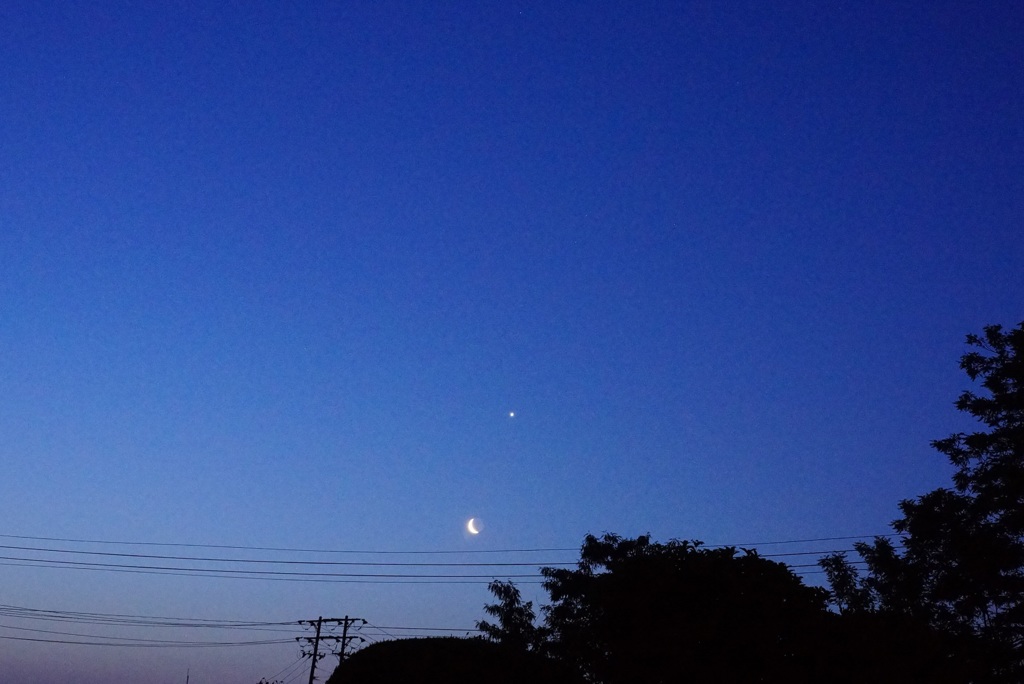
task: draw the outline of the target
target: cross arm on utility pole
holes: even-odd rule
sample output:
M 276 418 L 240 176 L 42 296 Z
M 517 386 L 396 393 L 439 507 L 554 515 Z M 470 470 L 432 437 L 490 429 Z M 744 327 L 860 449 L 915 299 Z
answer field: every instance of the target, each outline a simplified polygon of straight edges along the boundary
M 311 657 L 309 684 L 313 684 L 315 676 L 317 662 L 328 654 L 319 652 L 320 642 L 332 642 L 340 645 L 338 652 L 339 660 L 343 660 L 348 643 L 354 640 L 364 641 L 362 637 L 349 635 L 349 629 L 357 623 L 366 624 L 366 620 L 359 618 L 352 618 L 347 615 L 343 618 L 323 618 L 322 616 L 315 620 L 303 620 L 298 623 L 315 628 L 315 635 L 311 637 L 297 637 L 296 639 L 300 644 L 304 642 L 312 647 L 312 652 L 302 654 Z M 328 634 L 322 634 L 323 624 L 342 626 L 342 635 Z

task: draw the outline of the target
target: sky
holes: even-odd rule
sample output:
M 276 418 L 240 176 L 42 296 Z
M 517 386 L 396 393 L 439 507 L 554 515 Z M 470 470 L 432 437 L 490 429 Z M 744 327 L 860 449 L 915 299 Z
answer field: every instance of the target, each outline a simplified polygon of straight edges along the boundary
M 0 669 L 21 683 L 127 681 L 250 684 L 276 673 L 305 682 L 297 644 L 187 648 L 51 643 L 132 639 L 241 641 L 302 636 L 298 626 L 199 630 L 196 620 L 272 623 L 349 615 L 368 619 L 367 639 L 419 633 L 406 627 L 468 629 L 483 616 L 487 578 L 536 573 L 537 564 L 571 562 L 587 532 L 744 544 L 886 533 L 900 501 L 949 483 L 949 467 L 928 442 L 971 425 L 951 405 L 969 381 L 957 367 L 966 334 L 1024 320 L 1024 7 L 1014 2 L 346 2 L 8 2 L 0 4 L 0 554 Z M 337 562 L 516 562 L 524 567 L 397 567 L 397 573 L 477 574 L 472 581 L 382 583 L 392 566 L 245 565 L 238 559 Z M 193 627 L 42 621 L 10 608 L 175 619 Z M 167 570 L 153 567 L 374 573 L 362 583 Z M 845 548 L 849 541 L 757 548 L 802 551 Z M 523 594 L 543 603 L 543 593 L 527 580 Z M 480 536 L 465 533 L 471 516 L 485 525 Z M 103 570 L 68 563 L 121 564 Z

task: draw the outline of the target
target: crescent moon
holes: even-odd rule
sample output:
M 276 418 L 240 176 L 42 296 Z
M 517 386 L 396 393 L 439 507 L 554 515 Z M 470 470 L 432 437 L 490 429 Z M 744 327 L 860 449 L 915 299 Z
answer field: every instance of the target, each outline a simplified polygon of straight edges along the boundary
M 479 534 L 480 530 L 477 529 L 474 524 L 475 518 L 471 518 L 467 523 L 466 527 L 468 532 L 474 535 Z

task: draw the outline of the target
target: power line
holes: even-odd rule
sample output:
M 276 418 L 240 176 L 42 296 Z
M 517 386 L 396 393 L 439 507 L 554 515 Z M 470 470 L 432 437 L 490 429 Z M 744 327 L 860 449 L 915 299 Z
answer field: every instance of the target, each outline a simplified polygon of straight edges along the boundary
M 24 567 L 111 572 L 204 578 L 267 581 L 372 584 L 487 584 L 496 579 L 514 579 L 523 584 L 540 584 L 544 582 L 541 573 L 440 574 L 402 573 L 348 573 L 251 570 L 228 568 L 205 568 L 80 562 L 51 559 L 34 559 L 0 556 L 0 558 L 17 562 L 0 564 Z M 808 555 L 825 555 L 851 552 L 855 549 L 835 549 L 807 552 L 799 552 L 765 555 L 760 558 Z M 794 568 L 803 566 L 789 565 Z
M 180 542 L 153 542 L 73 538 L 4 534 L 0 534 L 0 538 L 36 541 L 62 542 L 66 543 L 175 548 L 196 548 L 297 553 L 387 555 L 460 555 L 559 552 L 578 552 L 581 547 L 547 547 L 525 548 L 441 550 L 404 550 L 342 549 L 261 546 L 214 544 L 204 544 Z M 901 536 L 893 533 L 853 535 L 784 540 L 773 540 L 757 542 L 719 544 L 704 544 L 704 548 L 745 547 L 792 544 Z
M 290 684 L 295 681 L 304 674 L 303 668 L 299 668 L 294 671 L 285 681 L 284 679 L 284 684 Z
M 376 629 L 393 639 L 399 638 L 388 632 L 385 628 L 375 625 L 371 623 L 367 623 L 367 627 L 370 627 Z
M 743 543 L 704 545 L 705 548 L 744 547 L 806 543 L 829 541 L 834 541 L 882 537 L 886 538 L 900 536 L 899 534 L 891 533 L 884 534 L 862 535 L 856 535 L 814 538 L 808 539 L 765 541 L 761 542 Z
M 468 631 L 475 632 L 483 631 L 476 628 L 469 628 L 429 627 L 383 626 L 376 625 L 372 623 L 367 623 L 366 627 L 373 627 L 387 634 L 386 630 L 405 631 L 440 632 L 464 632 Z M 398 638 L 393 635 L 388 634 L 394 638 Z
M 841 549 L 823 550 L 781 553 L 771 554 L 758 554 L 758 558 L 766 558 L 785 557 L 796 556 L 819 555 L 827 555 L 839 553 L 849 553 L 856 552 L 856 548 L 850 548 L 846 549 Z M 894 547 L 898 549 L 903 547 Z
M 300 671 L 299 666 L 303 664 L 305 659 L 304 657 L 300 656 L 297 660 L 276 673 L 265 679 L 268 681 L 272 681 L 276 680 L 280 677 L 287 676 L 293 671 Z
M 128 614 L 52 610 L 6 605 L 0 605 L 0 615 L 11 617 L 62 622 L 74 622 L 109 626 L 203 628 L 254 628 L 271 625 L 299 625 L 302 621 L 239 621 L 202 618 L 185 618 Z M 213 641 L 171 640 L 89 634 L 40 629 L 0 624 L 0 629 L 93 639 L 102 639 L 111 643 L 99 644 L 91 641 L 86 645 L 122 645 L 209 646 L 251 645 L 278 643 L 292 643 L 291 639 L 230 641 Z M 480 632 L 478 628 L 380 625 L 367 623 L 365 628 L 377 630 L 392 638 L 399 638 L 390 631 L 425 633 L 457 633 Z M 50 643 L 86 643 L 68 640 L 34 639 L 0 635 L 0 638 L 39 641 Z M 301 658 L 271 677 L 275 678 L 302 662 Z
M 197 568 L 153 565 L 106 563 L 0 556 L 0 559 L 14 561 L 42 562 L 57 567 L 67 566 L 85 568 L 116 568 L 173 571 L 186 573 L 197 572 L 205 572 L 229 575 L 272 576 L 283 577 L 333 577 L 356 578 L 420 578 L 427 579 L 492 578 L 495 574 L 450 574 L 370 573 L 346 573 L 267 570 L 250 570 L 230 568 Z M 540 573 L 521 574 L 501 575 L 515 578 L 520 577 L 524 578 L 537 577 Z
M 275 645 L 293 643 L 293 639 L 260 640 L 231 642 L 177 642 L 152 644 L 154 643 L 121 643 L 106 641 L 83 641 L 10 636 L 6 635 L 0 635 L 0 639 L 30 642 L 75 645 L 97 646 L 131 648 L 203 648 Z M 101 639 L 106 637 L 96 637 Z
M 184 618 L 44 609 L 0 604 L 0 616 L 16 620 L 29 620 L 87 625 L 110 629 L 160 628 L 165 629 L 217 629 L 265 631 L 273 627 L 293 626 L 291 633 L 299 626 L 299 621 L 253 621 L 221 620 L 206 618 Z M 71 645 L 133 648 L 209 648 L 280 645 L 293 643 L 294 637 L 235 639 L 211 639 L 207 640 L 141 637 L 116 634 L 46 629 L 2 622 L 0 629 L 0 640 Z
M 245 565 L 260 565 L 369 568 L 378 567 L 495 568 L 522 567 L 563 567 L 575 565 L 576 561 L 484 562 L 410 562 L 342 561 L 222 557 L 161 554 L 144 554 L 32 546 L 0 545 L 0 549 L 27 551 L 53 555 L 72 555 L 96 557 L 147 560 L 166 560 L 185 563 L 207 563 Z M 213 573 L 238 574 L 243 571 L 235 569 L 126 564 L 76 562 L 43 557 L 0 556 L 0 560 L 13 562 L 8 565 L 30 565 L 38 567 L 65 565 L 92 568 L 111 568 L 157 570 L 190 573 Z M 249 571 L 249 574 L 284 575 L 293 574 L 362 577 L 370 576 L 393 577 L 408 577 L 408 574 L 382 573 L 288 573 L 277 571 Z M 765 558 L 853 552 L 853 548 L 787 552 L 759 555 Z M 827 540 L 821 537 L 817 540 L 791 540 L 787 542 L 766 542 L 762 544 L 805 543 Z M 704 548 L 737 548 L 733 545 L 717 545 Z M 838 539 L 859 539 L 862 537 L 843 537 Z M 482 577 L 479 575 L 459 575 L 467 577 Z
M 489 579 L 481 580 L 366 580 L 311 578 L 275 578 L 275 576 L 218 574 L 217 570 L 209 572 L 201 571 L 192 572 L 180 571 L 133 569 L 110 567 L 83 567 L 56 565 L 48 565 L 44 563 L 0 563 L 0 565 L 12 565 L 18 567 L 36 567 L 65 570 L 82 570 L 100 572 L 120 572 L 128 574 L 151 574 L 175 576 L 182 578 L 204 578 L 216 580 L 247 580 L 253 582 L 277 582 L 327 584 L 372 585 L 486 585 L 503 575 L 481 575 Z M 541 580 L 521 580 L 518 584 L 542 584 Z
M 111 626 L 157 628 L 189 628 L 258 631 L 286 632 L 293 632 L 282 627 L 298 625 L 298 621 L 278 622 L 256 622 L 228 621 L 197 618 L 174 618 L 163 616 L 146 616 L 37 609 L 0 604 L 0 616 L 18 619 L 66 623 Z
M 577 561 L 531 561 L 472 562 L 333 560 L 282 558 L 254 558 L 144 553 L 60 548 L 9 544 L 0 545 L 0 549 L 28 551 L 45 556 L 0 556 L 0 565 L 68 570 L 78 570 L 220 579 L 315 583 L 388 584 L 487 584 L 497 579 L 515 580 L 521 584 L 543 584 L 542 573 L 495 573 L 337 572 L 290 571 L 257 568 L 253 566 L 329 568 L 486 568 L 567 567 L 575 565 Z M 337 554 L 416 554 L 523 553 L 578 550 L 565 548 L 538 548 L 489 550 L 387 551 L 368 551 L 286 548 L 282 547 L 118 541 L 0 534 L 0 538 L 83 544 L 97 544 L 176 548 L 207 548 L 273 552 Z M 842 536 L 768 541 L 748 544 L 700 545 L 707 549 L 740 548 L 774 545 L 789 545 L 865 539 L 870 535 L 848 535 Z M 852 548 L 764 553 L 761 558 L 781 558 L 855 552 Z M 170 561 L 174 564 L 87 562 L 61 559 L 68 555 L 146 561 Z M 789 565 L 796 572 L 805 565 Z M 873 537 L 895 537 L 900 535 L 884 534 Z M 198 562 L 214 566 L 194 566 Z M 237 567 L 222 567 L 228 563 Z
M 106 540 L 0 534 L 0 538 L 87 544 L 195 548 L 311 553 L 334 554 L 396 555 L 405 554 L 481 554 L 579 551 L 579 547 L 556 547 L 505 549 L 439 550 L 376 550 L 305 548 L 213 544 L 150 542 Z
M 284 565 L 336 566 L 387 567 L 503 567 L 546 566 L 561 566 L 574 565 L 576 562 L 556 561 L 512 562 L 391 562 L 290 560 L 230 558 L 194 556 L 125 553 L 61 549 L 29 546 L 0 545 L 0 549 L 24 551 L 34 551 L 46 553 L 155 560 L 169 560 L 199 562 Z M 47 559 L 30 559 L 34 560 L 49 560 Z
M 356 584 L 431 584 L 435 585 L 458 584 L 488 584 L 500 575 L 490 575 L 482 576 L 490 579 L 362 579 L 338 578 L 282 577 L 260 575 L 242 576 L 223 574 L 223 571 L 196 571 L 190 572 L 185 569 L 174 571 L 105 567 L 84 567 L 55 565 L 43 563 L 6 563 L 0 562 L 0 566 L 30 567 L 66 570 L 74 570 L 167 576 L 277 582 L 307 583 Z M 541 584 L 542 580 L 520 580 L 521 584 Z
M 117 642 L 125 642 L 125 645 L 150 645 L 201 646 L 216 645 L 247 645 L 257 643 L 253 641 L 237 642 L 218 642 L 190 641 L 155 639 L 76 633 L 15 626 L 0 623 L 0 629 L 7 629 L 22 632 L 40 633 L 61 636 L 67 636 L 89 638 L 101 638 Z M 276 640 L 267 640 L 259 643 L 291 643 L 291 639 L 282 639 Z M 1 634 L 0 638 L 5 638 Z
M 0 545 L 0 549 L 31 551 L 54 554 L 82 555 L 98 557 L 127 558 L 153 560 L 250 564 L 349 567 L 508 567 L 565 566 L 576 565 L 575 561 L 487 562 L 390 562 L 368 561 L 340 561 L 232 558 L 159 554 L 146 554 L 94 551 L 28 546 Z M 770 554 L 759 554 L 761 558 L 822 554 L 854 551 L 855 549 L 789 552 Z M 733 545 L 710 546 L 711 549 L 731 548 L 739 548 Z M 826 541 L 822 540 L 805 540 L 804 544 L 813 541 Z M 51 559 L 30 559 L 44 562 Z
M 30 608 L 5 604 L 0 604 L 0 610 L 23 611 L 37 613 L 57 614 L 93 618 L 103 618 L 113 620 L 136 620 L 154 622 L 158 621 L 161 626 L 169 625 L 178 626 L 219 626 L 246 627 L 257 626 L 290 625 L 298 624 L 298 620 L 282 621 L 245 621 L 204 618 L 185 618 L 166 616 L 150 616 L 131 614 L 86 612 L 82 611 L 64 611 Z

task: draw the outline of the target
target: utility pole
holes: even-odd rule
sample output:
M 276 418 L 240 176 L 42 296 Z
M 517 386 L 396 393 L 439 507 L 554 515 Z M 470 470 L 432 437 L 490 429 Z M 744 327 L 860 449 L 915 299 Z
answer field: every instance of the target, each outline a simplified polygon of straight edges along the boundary
M 339 656 L 339 660 L 344 659 L 346 648 L 349 642 L 355 640 L 363 641 L 362 637 L 349 635 L 349 628 L 357 622 L 366 624 L 365 620 L 358 618 L 351 618 L 347 615 L 343 618 L 324 618 L 320 616 L 317 620 L 300 621 L 300 624 L 315 627 L 315 635 L 311 637 L 299 637 L 295 640 L 312 645 L 312 652 L 308 654 L 311 658 L 311 663 L 309 679 L 309 684 L 313 684 L 318 660 L 328 655 L 319 653 L 320 641 L 329 641 L 339 645 L 339 649 L 335 654 Z M 322 629 L 325 624 L 343 627 L 341 636 L 334 634 L 323 634 Z
M 309 684 L 313 684 L 317 661 L 319 657 L 318 652 L 319 643 L 323 618 L 320 616 L 316 621 L 316 629 L 315 636 L 313 640 L 313 650 L 311 656 L 311 665 L 309 677 Z
M 342 625 L 342 635 L 340 639 L 340 646 L 338 654 L 339 662 L 345 659 L 346 654 L 345 652 L 349 641 L 358 639 L 361 643 L 365 640 L 361 637 L 357 636 L 349 636 L 349 627 L 360 621 L 362 626 L 366 624 L 366 620 L 359 618 L 351 618 L 347 615 L 343 618 Z

